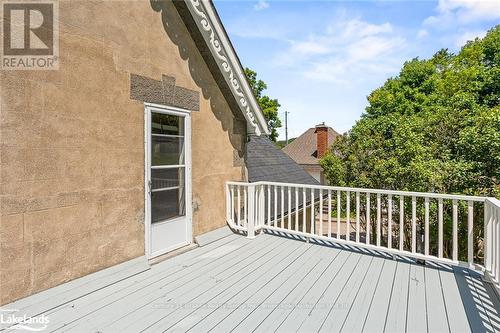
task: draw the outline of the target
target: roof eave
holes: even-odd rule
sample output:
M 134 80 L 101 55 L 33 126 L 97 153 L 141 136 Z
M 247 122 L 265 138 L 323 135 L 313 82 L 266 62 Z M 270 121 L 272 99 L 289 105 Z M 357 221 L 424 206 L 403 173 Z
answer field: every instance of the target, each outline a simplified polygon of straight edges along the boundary
M 185 6 L 190 16 L 203 40 L 206 47 L 214 61 L 225 82 L 240 111 L 246 119 L 248 133 L 258 135 L 264 134 L 269 136 L 270 132 L 267 123 L 247 80 L 240 62 L 223 26 L 213 4 L 208 0 L 184 0 Z M 178 12 L 183 16 L 184 12 Z

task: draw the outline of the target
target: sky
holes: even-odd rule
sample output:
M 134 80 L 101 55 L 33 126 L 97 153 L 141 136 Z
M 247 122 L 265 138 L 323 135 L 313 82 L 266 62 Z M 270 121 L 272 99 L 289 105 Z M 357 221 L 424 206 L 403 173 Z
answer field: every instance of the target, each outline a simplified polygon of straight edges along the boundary
M 243 65 L 256 71 L 259 78 L 268 83 L 266 94 L 280 102 L 280 118 L 284 120 L 284 111 L 290 112 L 288 116 L 289 137 L 295 137 L 317 124 L 323 122 L 342 133 L 350 129 L 360 117 L 368 103 L 366 97 L 389 78 L 397 75 L 404 62 L 416 57 L 423 59 L 428 58 L 444 47 L 455 53 L 468 40 L 484 36 L 487 30 L 500 23 L 500 0 L 473 1 L 469 0 L 408 1 L 314 1 L 296 0 L 292 1 L 272 0 L 243 1 L 215 0 L 215 6 Z M 281 140 L 285 137 L 284 125 L 279 131 Z

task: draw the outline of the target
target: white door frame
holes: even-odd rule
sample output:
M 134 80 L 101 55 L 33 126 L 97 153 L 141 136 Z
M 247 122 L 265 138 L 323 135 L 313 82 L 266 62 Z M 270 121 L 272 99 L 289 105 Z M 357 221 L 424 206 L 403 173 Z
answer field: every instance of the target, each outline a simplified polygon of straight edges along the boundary
M 145 149 L 144 178 L 144 204 L 145 212 L 144 216 L 145 220 L 145 254 L 148 259 L 153 258 L 176 249 L 182 246 L 188 245 L 192 243 L 192 197 L 191 160 L 191 113 L 189 110 L 150 103 L 145 103 L 144 114 L 144 145 Z M 185 121 L 185 143 L 184 147 L 185 151 L 185 175 L 186 179 L 185 184 L 185 197 L 186 229 L 186 240 L 181 244 L 176 244 L 170 248 L 152 253 L 151 241 L 152 237 L 151 232 L 151 198 L 149 184 L 148 182 L 151 176 L 151 112 L 164 113 L 184 117 Z

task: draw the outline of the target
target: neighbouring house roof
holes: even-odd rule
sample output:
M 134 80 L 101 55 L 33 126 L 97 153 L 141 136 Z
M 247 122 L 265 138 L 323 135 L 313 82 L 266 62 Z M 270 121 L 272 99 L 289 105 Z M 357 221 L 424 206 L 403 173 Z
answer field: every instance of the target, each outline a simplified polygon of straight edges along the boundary
M 185 0 L 173 2 L 175 6 L 218 85 L 232 109 L 240 110 L 247 122 L 247 133 L 256 135 L 270 135 L 267 123 L 248 82 L 241 64 L 211 0 Z M 160 0 L 152 0 L 153 4 Z
M 246 164 L 248 172 L 248 178 L 249 182 L 266 181 L 318 185 L 318 181 L 314 178 L 282 151 L 266 136 L 249 136 L 249 141 L 246 147 Z
M 282 150 L 289 156 L 297 163 L 303 165 L 313 165 L 318 164 L 319 160 L 317 157 L 317 135 L 315 132 L 315 128 L 310 128 L 292 142 L 283 148 Z M 332 127 L 328 127 L 328 145 L 330 146 L 333 142 L 340 134 L 336 132 Z

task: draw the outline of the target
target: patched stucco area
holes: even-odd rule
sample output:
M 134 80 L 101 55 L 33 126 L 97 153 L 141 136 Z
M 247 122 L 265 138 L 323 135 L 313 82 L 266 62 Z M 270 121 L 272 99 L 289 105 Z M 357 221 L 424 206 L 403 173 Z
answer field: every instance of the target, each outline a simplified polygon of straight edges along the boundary
M 196 235 L 225 225 L 224 181 L 241 180 L 244 174 L 242 163 L 234 163 L 235 156 L 244 157 L 245 122 L 231 111 L 173 5 L 167 1 L 161 13 L 153 10 L 149 1 L 61 1 L 59 5 L 60 19 L 60 69 L 56 71 L 4 71 L 0 72 L 1 88 L 0 156 L 1 160 L 0 213 L 0 305 L 144 254 L 144 103 L 131 98 L 131 74 L 164 83 L 169 82 L 183 99 L 185 106 L 198 110 L 192 114 L 192 150 L 193 230 Z

